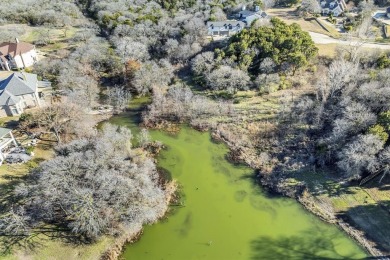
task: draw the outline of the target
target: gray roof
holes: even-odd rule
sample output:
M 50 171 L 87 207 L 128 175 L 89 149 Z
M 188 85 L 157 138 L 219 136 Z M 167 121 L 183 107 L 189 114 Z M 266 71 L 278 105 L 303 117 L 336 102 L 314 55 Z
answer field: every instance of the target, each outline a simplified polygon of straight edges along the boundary
M 35 91 L 37 87 L 38 79 L 37 75 L 36 74 L 21 72 L 23 73 L 19 73 L 17 74 L 22 74 L 22 76 L 24 76 L 25 83 Z
M 207 23 L 207 27 L 213 26 L 216 27 L 229 27 L 229 25 L 233 26 L 234 27 L 236 26 L 245 27 L 245 23 L 244 23 L 240 21 L 231 21 L 228 20 L 224 21 L 208 21 Z
M 37 77 L 35 74 L 23 73 L 16 72 L 11 75 L 5 79 L 0 81 L 0 105 L 14 105 L 20 101 L 20 97 L 17 97 L 22 95 L 35 93 L 37 86 Z
M 249 16 L 255 14 L 256 12 L 248 10 L 243 10 L 241 11 L 237 14 L 244 16 Z
M 343 11 L 344 9 L 340 1 L 338 0 L 321 0 L 320 3 L 322 9 L 326 9 L 333 10 L 340 6 L 340 7 Z M 333 7 L 331 7 L 331 3 L 334 3 Z M 323 4 L 324 1 L 324 6 Z
M 1 128 L 0 126 L 0 138 L 4 137 L 6 135 L 12 131 L 11 129 L 5 128 Z
M 259 12 L 254 14 L 253 15 L 253 16 L 257 17 L 253 19 L 259 19 L 267 17 L 267 14 L 264 12 L 259 13 L 261 12 Z

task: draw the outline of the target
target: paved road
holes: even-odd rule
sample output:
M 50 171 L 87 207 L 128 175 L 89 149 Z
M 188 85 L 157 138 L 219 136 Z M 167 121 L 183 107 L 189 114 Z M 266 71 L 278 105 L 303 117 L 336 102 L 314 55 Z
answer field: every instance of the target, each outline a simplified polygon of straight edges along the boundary
M 356 45 L 360 43 L 356 42 L 351 42 L 333 38 L 323 34 L 313 32 L 309 32 L 309 33 L 313 40 L 316 44 L 332 44 L 351 45 Z M 371 43 L 365 43 L 361 46 L 367 48 L 375 48 L 379 49 L 390 50 L 390 46 L 389 44 Z

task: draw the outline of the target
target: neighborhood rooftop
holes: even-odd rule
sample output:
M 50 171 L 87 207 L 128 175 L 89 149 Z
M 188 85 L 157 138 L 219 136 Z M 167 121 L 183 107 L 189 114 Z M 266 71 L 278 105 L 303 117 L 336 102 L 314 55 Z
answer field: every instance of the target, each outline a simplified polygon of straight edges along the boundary
M 0 138 L 2 138 L 8 134 L 13 130 L 6 128 L 4 128 L 0 127 Z
M 344 12 L 346 8 L 346 5 L 344 0 L 320 0 L 320 4 L 321 8 L 323 14 L 328 14 L 332 13 L 333 15 L 338 16 Z
M 7 105 L 13 105 L 17 104 L 20 100 L 20 95 L 31 94 L 35 93 L 37 85 L 37 76 L 34 74 L 25 73 L 21 73 L 17 72 L 18 73 L 14 73 L 5 79 L 0 81 L 0 106 Z
M 248 16 L 252 15 L 256 13 L 255 11 L 247 10 L 243 10 L 241 11 L 237 14 L 244 16 Z
M 245 27 L 245 23 L 244 23 L 240 21 L 231 20 L 233 21 L 226 20 L 228 21 L 208 21 L 207 23 L 207 27 L 213 26 L 216 27 L 222 27 L 229 28 L 229 26 Z
M 2 57 L 8 55 L 14 57 L 19 54 L 28 52 L 34 49 L 34 45 L 28 43 L 22 42 L 14 42 L 16 43 L 9 42 L 5 42 L 0 44 L 0 57 Z

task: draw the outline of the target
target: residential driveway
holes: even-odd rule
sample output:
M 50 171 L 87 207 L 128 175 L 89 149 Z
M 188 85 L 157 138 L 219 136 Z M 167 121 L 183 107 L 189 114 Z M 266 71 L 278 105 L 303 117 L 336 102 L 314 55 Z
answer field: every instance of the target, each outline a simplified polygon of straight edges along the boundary
M 360 45 L 361 43 L 357 41 L 347 41 L 333 38 L 323 34 L 313 32 L 309 32 L 309 33 L 313 40 L 316 44 L 333 44 L 348 45 L 352 45 L 352 46 L 356 45 Z M 390 45 L 386 44 L 374 43 L 363 43 L 361 47 L 370 48 L 382 49 L 386 50 L 390 50 Z

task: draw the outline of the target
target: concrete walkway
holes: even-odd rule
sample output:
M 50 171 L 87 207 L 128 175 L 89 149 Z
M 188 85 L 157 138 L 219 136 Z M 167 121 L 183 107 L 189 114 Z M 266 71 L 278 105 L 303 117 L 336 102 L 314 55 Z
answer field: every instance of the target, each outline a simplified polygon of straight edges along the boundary
M 353 42 L 333 38 L 323 34 L 313 32 L 309 32 L 309 33 L 313 40 L 316 44 L 331 44 L 350 45 L 356 45 L 361 44 L 357 41 L 351 41 Z M 386 50 L 390 50 L 390 46 L 389 44 L 371 43 L 364 43 L 363 42 L 362 47 L 367 48 L 373 48 Z

